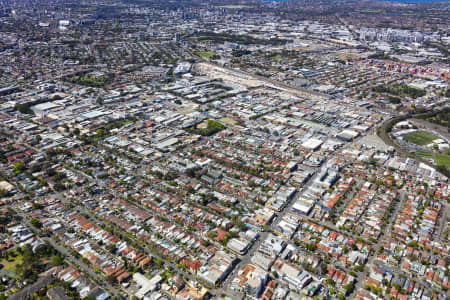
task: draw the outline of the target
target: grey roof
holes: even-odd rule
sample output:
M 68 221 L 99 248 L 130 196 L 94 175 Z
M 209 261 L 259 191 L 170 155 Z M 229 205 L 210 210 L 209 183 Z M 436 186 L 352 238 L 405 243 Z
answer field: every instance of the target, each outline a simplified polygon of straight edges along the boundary
M 70 300 L 71 298 L 66 295 L 65 290 L 62 286 L 57 286 L 48 290 L 47 294 L 50 299 L 53 300 Z

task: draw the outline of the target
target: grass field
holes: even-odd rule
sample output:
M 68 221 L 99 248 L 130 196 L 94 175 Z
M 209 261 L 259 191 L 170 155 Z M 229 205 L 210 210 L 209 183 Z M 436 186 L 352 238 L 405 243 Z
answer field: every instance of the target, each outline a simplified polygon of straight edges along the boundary
M 420 131 L 413 133 L 403 136 L 403 140 L 407 141 L 408 142 L 419 145 L 427 145 L 433 142 L 433 140 L 439 139 L 439 137 L 428 132 L 423 131 Z
M 215 52 L 211 51 L 199 51 L 195 53 L 202 58 L 207 59 L 208 59 L 215 55 Z
M 219 120 L 221 121 L 228 124 L 232 125 L 236 125 L 237 123 L 238 122 L 230 118 L 226 117 Z
M 441 154 L 433 153 L 429 151 L 425 151 L 421 150 L 422 151 L 417 151 L 417 155 L 426 158 L 431 158 L 435 160 L 436 165 L 440 166 L 444 166 L 450 168 L 450 155 Z
M 435 154 L 435 156 L 436 164 L 439 165 L 445 166 L 449 168 L 450 168 L 450 156 L 448 155 L 439 154 Z
M 11 277 L 15 277 L 16 273 L 16 266 L 21 263 L 22 263 L 22 254 L 21 256 L 18 252 L 15 253 L 19 255 L 14 258 L 10 258 L 10 261 L 5 260 L 7 259 L 2 259 L 0 262 L 3 266 L 3 267 L 0 271 L 0 275 L 5 275 Z

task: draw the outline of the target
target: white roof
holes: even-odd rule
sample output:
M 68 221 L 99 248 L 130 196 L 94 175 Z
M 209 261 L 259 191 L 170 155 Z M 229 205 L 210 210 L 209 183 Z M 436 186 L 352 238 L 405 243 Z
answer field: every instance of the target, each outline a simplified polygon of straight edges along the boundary
M 83 117 L 89 119 L 95 118 L 101 116 L 105 114 L 106 113 L 99 111 L 96 110 L 92 111 L 82 114 Z
M 294 209 L 303 213 L 306 214 L 309 212 L 312 207 L 313 203 L 307 203 L 302 201 L 298 201 L 293 205 L 293 209 Z
M 8 191 L 8 192 L 13 190 L 14 188 L 14 186 L 8 182 L 6 181 L 1 181 L 0 184 L 0 189 L 7 191 Z
M 315 149 L 319 147 L 319 146 L 324 142 L 320 140 L 315 138 L 310 138 L 302 144 L 302 147 L 309 149 Z
M 162 280 L 161 276 L 157 275 L 151 279 L 149 279 L 142 274 L 140 273 L 137 273 L 133 274 L 133 280 L 141 287 L 135 294 L 136 297 L 140 299 L 144 298 L 148 293 L 154 291 L 156 288 L 157 284 L 159 284 Z
M 238 251 L 239 252 L 244 251 L 247 246 L 248 246 L 248 242 L 246 242 L 240 239 L 234 238 L 235 239 L 231 239 L 227 245 L 230 248 L 232 248 Z
M 355 131 L 346 129 L 344 130 L 339 134 L 342 135 L 347 135 L 355 137 L 359 135 L 359 133 Z
M 48 110 L 59 107 L 61 106 L 52 102 L 47 102 L 45 103 L 38 104 L 32 107 L 35 109 L 37 109 L 43 111 Z

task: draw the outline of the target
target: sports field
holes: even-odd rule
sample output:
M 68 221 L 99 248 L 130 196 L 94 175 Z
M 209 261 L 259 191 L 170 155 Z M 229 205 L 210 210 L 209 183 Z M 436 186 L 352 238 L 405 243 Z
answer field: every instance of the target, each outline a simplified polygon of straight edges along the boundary
M 417 132 L 409 134 L 403 136 L 403 140 L 404 140 L 411 143 L 419 145 L 427 145 L 431 143 L 435 140 L 441 138 L 428 132 L 422 131 L 417 131 Z
M 202 58 L 208 59 L 215 55 L 215 52 L 211 51 L 199 51 L 195 53 Z

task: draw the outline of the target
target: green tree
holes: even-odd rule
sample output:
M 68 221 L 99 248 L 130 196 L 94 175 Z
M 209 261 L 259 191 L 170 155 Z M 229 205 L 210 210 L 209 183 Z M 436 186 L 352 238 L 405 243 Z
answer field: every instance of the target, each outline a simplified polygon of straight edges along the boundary
M 208 237 L 211 239 L 213 239 L 217 237 L 217 232 L 215 231 L 211 231 L 208 233 Z
M 24 163 L 20 162 L 18 162 L 14 164 L 13 167 L 14 171 L 17 173 L 19 173 L 25 169 L 25 167 Z
M 37 228 L 41 228 L 42 225 L 40 221 L 38 221 L 40 220 L 36 218 L 32 218 L 30 221 L 31 225 L 32 225 Z
M 63 260 L 59 255 L 54 255 L 52 258 L 52 263 L 54 266 L 58 266 L 62 264 L 63 264 L 64 261 Z
M 335 286 L 335 283 L 333 279 L 329 278 L 327 279 L 325 280 L 327 281 L 325 281 L 327 285 L 334 286 Z

